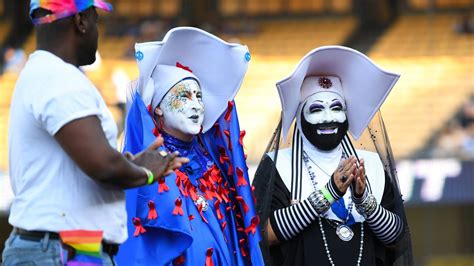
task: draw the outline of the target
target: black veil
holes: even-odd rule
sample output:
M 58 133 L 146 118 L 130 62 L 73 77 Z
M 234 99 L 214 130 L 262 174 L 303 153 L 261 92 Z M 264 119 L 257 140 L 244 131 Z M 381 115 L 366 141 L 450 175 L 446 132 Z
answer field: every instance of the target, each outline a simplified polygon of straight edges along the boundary
M 394 246 L 387 247 L 383 246 L 379 247 L 377 254 L 383 254 L 384 265 L 413 265 L 413 260 L 410 233 L 406 217 L 396 171 L 396 167 L 388 135 L 380 111 L 378 111 L 359 139 L 355 140 L 349 136 L 348 138 L 349 145 L 358 150 L 365 150 L 377 153 L 381 159 L 386 175 L 388 175 L 393 191 L 394 199 L 393 198 L 394 207 L 393 212 L 401 217 L 404 222 L 404 233 Z M 261 249 L 264 256 L 266 265 L 273 265 L 274 259 L 278 260 L 280 255 L 278 249 L 273 248 L 266 242 L 267 236 L 266 228 L 271 209 L 272 191 L 273 193 L 277 172 L 276 167 L 273 167 L 270 173 L 265 173 L 265 178 L 257 178 L 258 170 L 254 180 L 255 192 L 257 199 L 257 210 L 260 216 L 262 234 Z M 262 159 L 271 151 L 273 163 L 278 161 L 278 151 L 283 148 L 291 147 L 292 143 L 284 140 L 292 140 L 292 137 L 285 138 L 282 134 L 282 121 L 281 118 L 268 144 Z

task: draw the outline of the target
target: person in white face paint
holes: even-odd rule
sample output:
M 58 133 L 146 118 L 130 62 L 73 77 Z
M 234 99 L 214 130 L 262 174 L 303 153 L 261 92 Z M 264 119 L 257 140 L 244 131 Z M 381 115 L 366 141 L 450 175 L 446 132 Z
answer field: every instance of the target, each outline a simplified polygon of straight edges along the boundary
M 314 50 L 305 56 L 291 76 L 277 83 L 282 105 L 282 119 L 271 141 L 272 151 L 267 151 L 258 168 L 253 182 L 264 235 L 263 251 L 268 265 L 412 265 L 410 239 L 388 139 L 382 124 L 377 127 L 368 125 L 400 76 L 382 70 L 363 54 L 349 48 L 340 46 L 325 46 Z M 286 139 L 290 126 L 295 119 L 292 148 L 281 149 L 280 144 L 280 135 L 283 130 L 282 141 Z M 359 140 L 356 146 L 363 149 L 354 149 L 353 140 Z
M 141 188 L 134 193 L 127 193 L 127 211 L 132 220 L 128 231 L 135 236 L 124 244 L 117 258 L 119 263 L 125 265 L 264 265 L 259 244 L 258 218 L 256 214 L 244 156 L 240 131 L 233 99 L 246 72 L 250 55 L 246 46 L 227 43 L 208 33 L 198 29 L 184 27 L 170 30 L 162 42 L 141 43 L 136 46 L 140 77 L 128 116 L 125 134 L 125 151 L 133 152 L 160 134 L 164 138 L 164 150 L 186 156 L 191 161 L 154 185 Z
M 196 79 L 189 78 L 178 82 L 166 95 L 155 111 L 157 121 L 162 121 L 161 126 L 163 131 L 184 141 L 189 141 L 200 132 L 204 117 L 204 105 L 202 99 L 202 94 L 201 89 Z

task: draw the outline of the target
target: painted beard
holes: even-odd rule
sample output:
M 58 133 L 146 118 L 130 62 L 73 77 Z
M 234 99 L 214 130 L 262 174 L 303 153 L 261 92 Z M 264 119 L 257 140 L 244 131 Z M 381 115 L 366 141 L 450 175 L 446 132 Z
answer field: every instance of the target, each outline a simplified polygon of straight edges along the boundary
M 348 129 L 348 122 L 347 118 L 343 123 L 334 122 L 317 124 L 312 124 L 307 121 L 301 112 L 301 128 L 306 138 L 317 148 L 324 151 L 329 151 L 335 149 L 341 142 Z M 328 128 L 336 128 L 337 132 L 335 133 L 323 134 L 328 132 Z

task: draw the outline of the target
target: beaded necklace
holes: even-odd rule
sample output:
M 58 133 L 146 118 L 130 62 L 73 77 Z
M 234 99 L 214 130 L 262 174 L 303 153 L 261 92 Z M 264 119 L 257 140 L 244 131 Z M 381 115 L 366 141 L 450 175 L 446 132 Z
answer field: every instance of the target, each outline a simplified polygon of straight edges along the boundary
M 202 177 L 205 172 L 212 167 L 213 164 L 195 144 L 195 140 L 189 142 L 180 140 L 175 137 L 163 132 L 162 135 L 163 136 L 165 145 L 164 144 L 165 149 L 169 152 L 173 152 L 178 151 L 180 154 L 180 156 L 187 157 L 192 161 L 183 167 L 182 171 L 189 179 L 191 183 L 196 189 L 197 194 L 197 198 L 193 199 L 195 204 L 198 209 L 201 208 L 202 211 L 207 211 L 209 208 L 209 203 L 200 188 L 198 179 L 201 179 L 195 177 Z
M 330 177 L 332 176 L 328 174 L 312 160 L 309 157 L 305 151 L 303 151 L 303 159 L 312 183 L 314 190 L 317 190 L 317 183 L 316 176 L 312 169 L 311 165 L 309 165 L 309 160 L 314 164 L 323 172 Z M 332 266 L 335 266 L 329 248 L 327 241 L 326 235 L 323 226 L 321 216 L 318 215 L 318 221 L 324 244 L 326 253 L 329 261 Z M 357 266 L 360 266 L 363 251 L 364 233 L 364 229 L 363 222 L 361 222 L 361 235 L 359 252 L 357 260 Z M 351 202 L 348 207 L 348 213 L 344 223 L 345 225 L 348 221 L 353 207 L 353 202 Z M 331 224 L 329 219 L 325 218 L 328 223 L 333 227 L 337 227 L 335 225 Z

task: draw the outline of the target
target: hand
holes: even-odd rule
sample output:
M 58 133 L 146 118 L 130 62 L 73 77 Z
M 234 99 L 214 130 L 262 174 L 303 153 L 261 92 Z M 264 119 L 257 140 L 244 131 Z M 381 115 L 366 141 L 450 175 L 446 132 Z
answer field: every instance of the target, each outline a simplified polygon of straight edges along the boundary
M 345 194 L 348 188 L 351 184 L 355 176 L 356 164 L 356 159 L 354 156 L 350 156 L 348 159 L 341 161 L 341 162 L 336 170 L 333 174 L 332 176 L 335 184 L 336 184 L 338 190 L 343 194 Z
M 189 162 L 189 159 L 184 157 L 178 157 L 179 153 L 175 152 L 170 154 L 162 155 L 163 151 L 158 151 L 158 148 L 162 146 L 163 142 L 163 137 L 158 137 L 147 149 L 141 152 L 134 156 L 126 155 L 127 158 L 132 160 L 136 164 L 144 167 L 150 170 L 153 174 L 156 182 L 160 178 L 167 175 L 171 173 L 176 169 L 180 168 L 184 164 Z
M 354 180 L 355 186 L 355 197 L 359 198 L 363 196 L 366 187 L 365 168 L 365 163 L 363 159 L 360 160 L 360 165 L 358 169 L 356 169 L 356 175 Z

